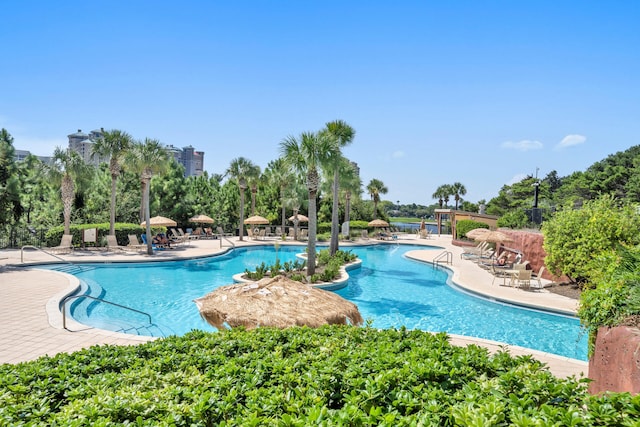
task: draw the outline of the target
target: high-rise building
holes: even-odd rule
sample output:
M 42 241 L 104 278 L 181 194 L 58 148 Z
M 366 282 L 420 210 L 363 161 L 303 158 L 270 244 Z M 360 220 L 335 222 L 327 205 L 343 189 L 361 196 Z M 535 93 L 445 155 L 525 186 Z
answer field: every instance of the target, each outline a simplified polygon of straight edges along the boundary
M 84 133 L 80 129 L 75 133 L 68 135 L 69 143 L 69 149 L 77 152 L 86 163 L 97 166 L 101 163 L 109 161 L 109 157 L 93 157 L 93 146 L 98 139 L 104 137 L 104 129 L 94 130 L 88 134 Z M 185 176 L 198 176 L 202 175 L 204 168 L 204 152 L 196 150 L 190 145 L 181 149 L 168 144 L 165 148 L 170 155 L 179 163 L 185 167 Z
M 184 176 L 201 176 L 204 169 L 204 152 L 200 151 L 197 151 L 190 145 L 181 149 L 169 144 L 166 149 L 176 161 L 184 166 L 185 170 Z
M 75 133 L 68 135 L 69 143 L 69 149 L 78 153 L 85 163 L 99 166 L 101 163 L 110 161 L 108 157 L 93 156 L 93 146 L 97 140 L 103 136 L 104 134 L 102 129 L 92 131 L 88 134 L 83 133 L 81 129 L 80 129 Z

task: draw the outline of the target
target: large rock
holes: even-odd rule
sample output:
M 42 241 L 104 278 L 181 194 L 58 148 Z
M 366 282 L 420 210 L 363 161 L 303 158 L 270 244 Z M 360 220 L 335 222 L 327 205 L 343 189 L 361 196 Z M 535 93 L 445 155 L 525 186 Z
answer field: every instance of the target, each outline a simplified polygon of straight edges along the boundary
M 612 327 L 614 328 L 604 327 L 599 328 L 597 335 L 595 350 L 589 362 L 589 377 L 592 381 L 589 386 L 589 393 L 596 394 L 607 391 L 620 392 L 640 393 L 640 329 L 624 326 Z

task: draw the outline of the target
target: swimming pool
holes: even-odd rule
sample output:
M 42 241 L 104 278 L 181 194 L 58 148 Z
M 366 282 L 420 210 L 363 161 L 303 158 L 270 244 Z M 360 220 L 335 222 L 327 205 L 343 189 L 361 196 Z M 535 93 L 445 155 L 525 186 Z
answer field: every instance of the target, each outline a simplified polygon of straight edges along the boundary
M 519 308 L 486 300 L 469 295 L 452 286 L 449 270 L 410 260 L 403 255 L 408 251 L 426 247 L 411 245 L 375 245 L 349 248 L 363 260 L 362 267 L 351 271 L 348 286 L 336 292 L 359 306 L 363 318 L 369 319 L 376 328 L 402 327 L 469 336 L 492 340 L 539 350 L 587 361 L 587 339 L 576 318 Z M 71 305 L 71 314 L 77 321 L 96 327 L 113 330 L 126 329 L 131 333 L 146 335 L 181 335 L 193 329 L 215 330 L 201 319 L 193 300 L 222 285 L 231 283 L 233 274 L 254 268 L 262 262 L 274 263 L 276 254 L 273 247 L 240 248 L 224 255 L 203 259 L 154 263 L 120 264 L 93 264 L 85 266 L 85 271 L 75 274 L 89 286 L 82 292 L 151 314 L 153 325 L 146 328 L 144 316 L 86 299 L 76 301 Z M 284 246 L 277 252 L 281 261 L 291 260 L 304 248 Z

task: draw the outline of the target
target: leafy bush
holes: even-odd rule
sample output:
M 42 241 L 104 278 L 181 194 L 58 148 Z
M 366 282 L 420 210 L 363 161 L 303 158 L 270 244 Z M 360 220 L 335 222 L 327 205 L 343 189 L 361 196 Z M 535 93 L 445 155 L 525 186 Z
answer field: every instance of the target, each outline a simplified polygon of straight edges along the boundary
M 610 425 L 633 425 L 640 414 L 640 396 L 613 393 L 602 396 L 588 396 L 585 380 L 554 378 L 541 363 L 528 356 L 512 356 L 502 351 L 492 354 L 479 346 L 458 347 L 450 346 L 447 335 L 405 330 L 380 330 L 342 326 L 329 326 L 316 329 L 307 328 L 236 330 L 214 333 L 192 332 L 183 337 L 171 337 L 136 346 L 96 346 L 71 354 L 61 354 L 15 365 L 0 365 L 0 425 L 99 425 L 132 424 L 144 426 L 167 425 L 284 425 L 295 426 L 318 425 L 429 425 L 442 426 L 465 425 L 569 425 L 573 426 Z
M 589 352 L 593 353 L 597 331 L 600 326 L 615 326 L 625 323 L 634 316 L 640 316 L 640 246 L 627 248 L 620 246 L 615 253 L 608 253 L 600 257 L 597 261 L 601 266 L 595 281 L 597 285 L 584 290 L 581 294 L 578 314 L 584 327 L 589 330 Z M 637 325 L 638 318 L 634 321 Z
M 324 233 L 320 233 L 316 235 L 316 240 L 319 242 L 325 242 L 330 241 L 331 237 L 330 232 L 326 232 Z
M 553 218 L 543 224 L 542 229 L 544 237 L 543 247 L 546 253 L 545 264 L 552 273 L 558 276 L 563 274 L 576 282 L 589 282 L 591 278 L 601 267 L 596 260 L 599 256 L 612 251 L 620 244 L 633 245 L 640 243 L 640 217 L 633 206 L 626 204 L 622 205 L 611 196 L 604 196 L 595 200 L 586 202 L 581 209 L 576 210 L 571 207 L 566 208 L 556 212 Z
M 456 222 L 456 233 L 458 239 L 465 238 L 466 233 L 474 229 L 481 228 L 489 229 L 489 225 L 485 223 L 473 220 L 461 220 Z

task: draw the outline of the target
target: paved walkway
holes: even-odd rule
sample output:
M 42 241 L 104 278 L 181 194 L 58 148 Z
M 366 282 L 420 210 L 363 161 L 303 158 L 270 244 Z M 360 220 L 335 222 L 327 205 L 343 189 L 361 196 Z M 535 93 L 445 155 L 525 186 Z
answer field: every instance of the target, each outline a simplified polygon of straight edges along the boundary
M 67 319 L 67 329 L 62 329 L 62 316 L 59 306 L 61 299 L 75 291 L 79 283 L 74 277 L 54 271 L 23 267 L 27 265 L 58 260 L 40 251 L 1 250 L 0 255 L 0 363 L 16 363 L 62 352 L 70 352 L 100 344 L 134 345 L 154 338 L 135 336 L 91 328 Z M 434 245 L 442 247 L 453 254 L 453 264 L 448 266 L 453 272 L 453 279 L 456 284 L 469 290 L 493 298 L 528 306 L 547 308 L 566 313 L 575 313 L 577 301 L 544 291 L 531 292 L 502 286 L 492 283 L 493 276 L 473 263 L 460 258 L 461 248 L 451 244 L 451 236 L 435 236 L 428 240 L 418 239 L 413 235 L 400 236 L 399 243 Z M 60 257 L 72 262 L 121 262 L 158 261 L 209 256 L 229 249 L 229 243 L 216 240 L 198 240 L 179 248 L 157 252 L 152 256 L 130 252 L 78 251 Z M 495 351 L 506 348 L 513 354 L 530 354 L 547 364 L 553 374 L 560 377 L 586 375 L 588 366 L 586 362 L 519 347 L 461 336 L 451 336 L 451 343 L 458 345 L 478 344 Z M 429 262 L 443 251 L 423 250 L 410 251 L 407 255 L 418 260 Z M 276 240 L 238 242 L 238 238 L 232 238 L 237 247 L 256 244 L 274 244 Z M 377 243 L 372 239 L 363 243 Z M 291 243 L 278 241 L 281 245 Z

